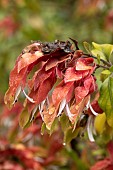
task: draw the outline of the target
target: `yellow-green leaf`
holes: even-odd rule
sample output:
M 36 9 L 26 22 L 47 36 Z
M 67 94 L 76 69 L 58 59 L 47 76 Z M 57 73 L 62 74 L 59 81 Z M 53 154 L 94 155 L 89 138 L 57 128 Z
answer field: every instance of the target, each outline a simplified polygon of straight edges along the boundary
M 109 72 L 113 72 L 113 65 L 112 65 L 109 70 L 111 71 Z
M 66 143 L 68 143 L 73 139 L 77 137 L 79 133 L 82 128 L 80 127 L 76 128 L 73 132 L 73 129 L 71 127 L 69 128 L 68 129 L 64 134 L 64 143 L 68 144 Z
M 102 82 L 108 77 L 110 77 L 108 76 L 112 73 L 108 70 L 103 70 L 101 73 L 100 77 Z
M 60 121 L 61 127 L 64 133 L 70 126 L 70 122 L 68 116 L 67 116 L 64 114 L 62 114 L 60 118 Z
M 93 48 L 91 52 L 94 53 L 92 54 L 96 56 L 99 55 L 101 59 L 103 59 L 107 61 L 109 61 L 110 56 L 113 51 L 113 45 L 109 44 L 99 44 L 92 42 Z
M 104 112 L 103 114 L 98 114 L 100 115 L 96 116 L 95 120 L 94 125 L 96 132 L 99 132 L 97 133 L 102 134 L 105 129 L 106 116 Z
M 110 100 L 112 108 L 113 110 L 113 77 L 110 76 L 109 78 L 108 87 L 110 98 Z
M 23 111 L 20 115 L 19 122 L 20 125 L 23 129 L 27 124 L 28 122 L 30 117 L 30 113 L 28 113 L 28 111 L 26 109 L 24 110 Z
M 43 121 L 43 123 L 41 127 L 41 135 L 43 135 L 46 130 L 46 125 Z

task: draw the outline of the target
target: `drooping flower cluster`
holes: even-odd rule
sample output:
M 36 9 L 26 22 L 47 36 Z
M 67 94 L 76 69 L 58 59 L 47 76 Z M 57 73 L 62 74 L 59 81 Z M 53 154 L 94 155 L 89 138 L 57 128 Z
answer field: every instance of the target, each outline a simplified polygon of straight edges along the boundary
M 13 69 L 10 74 L 9 84 L 9 88 L 5 96 L 5 102 L 10 108 L 14 105 L 17 100 L 20 93 L 22 91 L 26 98 L 23 106 L 28 106 L 28 111 L 30 116 L 29 120 L 32 121 L 34 116 L 37 111 L 40 112 L 42 119 L 45 123 L 47 128 L 50 129 L 56 117 L 63 115 L 61 114 L 66 114 L 72 124 L 73 128 L 75 128 L 78 120 L 80 116 L 84 110 L 89 109 L 96 115 L 97 114 L 93 109 L 90 103 L 91 98 L 91 94 L 97 90 L 96 80 L 93 74 L 96 67 L 96 65 L 93 58 L 86 55 L 82 51 L 78 49 L 77 43 L 74 39 L 73 41 L 76 47 L 76 50 L 74 50 L 73 44 L 68 41 L 64 42 L 58 40 L 52 43 L 42 43 L 39 41 L 34 42 L 30 45 L 25 48 L 19 56 Z M 34 73 L 33 77 L 30 79 L 27 77 L 30 76 Z

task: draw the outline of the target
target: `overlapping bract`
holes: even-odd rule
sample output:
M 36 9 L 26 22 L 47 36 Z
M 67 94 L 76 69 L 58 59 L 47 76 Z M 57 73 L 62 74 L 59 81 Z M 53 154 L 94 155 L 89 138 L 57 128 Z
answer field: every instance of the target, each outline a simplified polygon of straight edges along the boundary
M 14 105 L 21 91 L 23 92 L 26 98 L 25 103 L 24 101 L 24 106 L 28 106 L 28 110 L 30 114 L 29 120 L 33 121 L 32 120 L 33 116 L 37 110 L 39 111 L 43 120 L 45 123 L 47 128 L 50 129 L 56 117 L 57 117 L 63 114 L 67 115 L 72 124 L 76 124 L 77 119 L 86 107 L 87 103 L 90 102 L 90 97 L 93 92 L 96 91 L 97 87 L 95 78 L 93 75 L 96 66 L 94 62 L 94 59 L 83 54 L 82 50 L 74 50 L 72 45 L 69 41 L 65 42 L 60 41 L 56 41 L 53 43 L 42 43 L 37 41 L 25 48 L 20 55 L 17 60 L 14 68 L 10 74 L 9 84 L 9 88 L 5 95 L 5 102 L 10 108 Z M 33 77 L 29 80 L 27 75 L 33 75 L 30 73 L 34 73 Z M 28 94 L 26 94 L 26 89 L 27 91 Z

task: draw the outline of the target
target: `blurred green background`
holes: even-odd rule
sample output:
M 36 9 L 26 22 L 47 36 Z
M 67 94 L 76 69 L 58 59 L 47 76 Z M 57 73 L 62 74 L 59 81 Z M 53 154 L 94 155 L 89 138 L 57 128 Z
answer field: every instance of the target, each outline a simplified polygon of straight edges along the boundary
M 21 52 L 24 47 L 29 44 L 31 40 L 52 41 L 56 39 L 62 40 L 66 40 L 71 37 L 79 41 L 79 46 L 82 47 L 83 41 L 91 42 L 93 41 L 99 43 L 113 43 L 113 0 L 54 0 L 56 1 L 50 0 L 0 0 L 0 93 L 4 94 L 8 86 L 8 77 L 10 72 L 14 65 L 14 63 L 17 57 Z

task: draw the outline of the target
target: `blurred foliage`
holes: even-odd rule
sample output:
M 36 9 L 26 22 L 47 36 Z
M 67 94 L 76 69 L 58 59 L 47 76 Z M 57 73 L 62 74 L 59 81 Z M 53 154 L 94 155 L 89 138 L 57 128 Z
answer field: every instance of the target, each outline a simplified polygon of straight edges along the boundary
M 106 150 L 106 145 L 102 144 L 99 146 L 95 143 L 90 142 L 84 138 L 80 137 L 72 140 L 70 144 L 64 145 L 63 142 L 63 136 L 59 125 L 51 136 L 45 133 L 41 136 L 41 126 L 42 122 L 41 117 L 39 113 L 37 118 L 34 122 L 30 127 L 23 130 L 19 127 L 18 121 L 20 114 L 23 108 L 22 104 L 18 102 L 9 112 L 8 108 L 3 104 L 3 101 L 0 97 L 0 104 L 2 105 L 1 109 L 0 120 L 0 129 L 2 129 L 0 132 L 0 170 L 30 170 L 28 169 L 35 170 L 87 170 L 96 162 L 101 159 L 105 159 L 108 154 Z
M 29 44 L 31 40 L 52 41 L 56 39 L 66 40 L 70 37 L 74 38 L 78 40 L 80 44 L 84 41 L 92 42 L 93 41 L 99 43 L 113 43 L 113 0 L 92 0 L 94 1 L 88 0 L 58 0 L 54 1 L 50 0 L 46 1 L 47 0 L 34 0 L 30 1 L 24 0 L 0 0 L 0 60 L 0 92 L 3 93 L 5 92 L 7 88 L 9 72 L 14 64 L 16 58 L 19 54 L 21 50 L 28 44 Z

